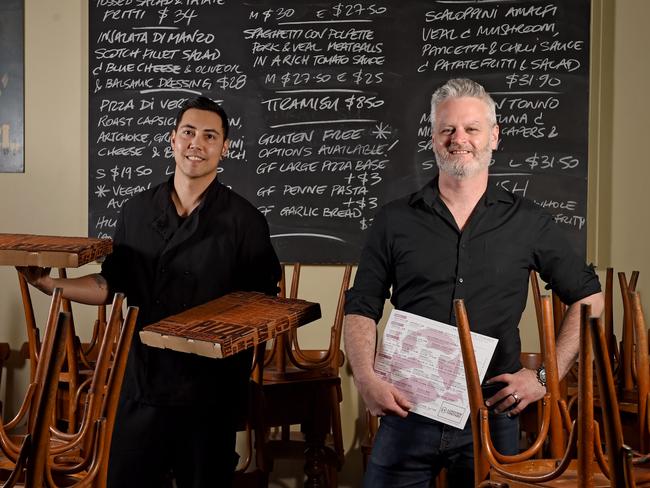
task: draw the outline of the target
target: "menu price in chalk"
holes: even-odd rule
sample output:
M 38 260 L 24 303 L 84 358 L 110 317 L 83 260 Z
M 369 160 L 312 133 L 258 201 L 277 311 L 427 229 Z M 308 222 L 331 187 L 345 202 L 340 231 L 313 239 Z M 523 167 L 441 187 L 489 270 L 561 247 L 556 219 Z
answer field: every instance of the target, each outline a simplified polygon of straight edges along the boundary
M 245 4 L 224 0 L 95 0 L 90 7 L 90 55 L 89 234 L 106 237 L 114 232 L 121 206 L 134 195 L 170 177 L 175 167 L 168 137 L 178 108 L 188 98 L 204 94 L 222 104 L 231 118 L 230 151 L 220 168 L 219 179 L 252 202 L 267 217 L 280 259 L 308 262 L 356 261 L 377 208 L 391 200 L 417 190 L 434 176 L 437 170 L 432 150 L 429 105 L 431 91 L 451 77 L 465 76 L 483 83 L 495 99 L 502 140 L 492 160 L 490 182 L 532 199 L 555 215 L 579 251 L 584 253 L 586 204 L 589 1 L 583 0 L 567 4 L 558 0 L 483 2 L 445 1 L 321 3 L 253 1 Z

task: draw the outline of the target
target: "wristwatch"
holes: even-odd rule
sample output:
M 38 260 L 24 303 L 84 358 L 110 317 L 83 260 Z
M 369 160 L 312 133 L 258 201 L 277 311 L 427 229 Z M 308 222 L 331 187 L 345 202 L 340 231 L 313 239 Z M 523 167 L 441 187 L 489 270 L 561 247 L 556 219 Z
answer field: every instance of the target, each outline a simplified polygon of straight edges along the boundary
M 544 387 L 548 386 L 547 385 L 547 379 L 545 367 L 542 365 L 536 370 L 536 374 L 538 382 Z

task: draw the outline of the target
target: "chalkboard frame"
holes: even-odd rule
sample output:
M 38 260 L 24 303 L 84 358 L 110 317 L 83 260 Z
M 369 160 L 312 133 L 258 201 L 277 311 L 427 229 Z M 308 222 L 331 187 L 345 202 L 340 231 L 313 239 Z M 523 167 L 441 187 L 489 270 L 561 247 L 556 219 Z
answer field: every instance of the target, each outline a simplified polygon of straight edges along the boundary
M 348 254 L 339 253 L 337 249 L 338 243 L 334 241 L 322 246 L 325 250 L 318 258 L 310 258 L 308 238 L 304 237 L 292 237 L 293 242 L 283 243 L 280 235 L 285 233 L 285 228 L 279 227 L 271 215 L 269 219 L 276 247 L 283 261 L 300 261 L 315 264 L 326 264 L 345 261 L 346 262 L 355 261 L 357 256 L 350 258 L 349 249 L 347 250 Z M 585 169 L 585 175 L 578 175 L 574 182 L 584 186 L 584 203 L 580 202 L 583 206 L 582 212 L 585 216 L 587 212 L 586 192 L 588 181 L 588 172 L 589 168 L 586 163 L 588 159 L 588 146 L 587 142 L 588 132 L 587 114 L 589 78 L 589 53 L 591 48 L 589 44 L 589 33 L 591 28 L 590 19 L 591 0 L 580 0 L 579 14 L 586 24 L 584 38 L 587 45 L 586 53 L 587 59 L 584 70 L 586 70 L 584 95 L 583 100 L 584 110 L 575 110 L 568 115 L 572 117 L 576 113 L 584 112 L 584 122 L 580 137 L 584 142 L 583 146 L 584 150 L 583 156 Z M 436 173 L 434 171 L 424 175 L 416 174 L 417 184 L 407 181 L 412 177 L 407 177 L 406 183 L 410 184 L 408 191 L 402 191 L 403 187 L 401 179 L 388 186 L 388 197 L 382 203 L 391 199 L 416 190 Z M 578 251 L 584 254 L 586 246 L 586 231 L 583 229 L 576 246 Z M 256 197 L 254 191 L 245 190 L 243 194 L 255 204 L 260 206 L 260 199 Z M 229 184 L 234 180 L 229 180 L 230 169 L 228 160 L 223 165 L 227 169 L 223 176 L 223 181 Z M 428 91 L 415 105 L 420 108 L 427 105 Z M 93 224 L 93 218 L 91 209 L 89 206 L 89 235 L 94 235 L 91 231 Z M 259 118 L 260 114 L 258 108 L 245 115 L 248 117 Z M 490 90 L 490 78 L 477 76 L 478 81 L 484 82 Z M 416 165 L 423 163 L 416 158 L 412 161 L 406 157 L 406 164 Z M 235 50 L 239 49 L 238 54 L 240 58 L 246 54 L 241 46 L 234 46 Z M 252 6 L 267 5 L 264 1 L 259 0 L 251 3 Z M 450 71 L 448 76 L 454 76 L 462 73 L 455 71 Z M 513 3 L 533 4 L 537 2 L 523 1 Z M 288 0 L 285 4 L 292 5 L 299 3 Z M 90 118 L 92 124 L 93 107 L 91 103 Z M 354 245 L 362 245 L 363 237 Z M 233 184 L 235 190 L 240 191 L 240 186 Z M 90 148 L 90 160 L 94 157 Z M 551 200 L 550 204 L 557 204 L 558 202 Z M 253 94 L 253 97 L 262 97 L 258 94 Z M 586 5 L 586 10 L 583 10 L 582 4 Z M 554 185 L 550 179 L 548 185 Z M 89 192 L 89 205 L 91 197 L 91 192 Z M 92 82 L 90 88 L 92 93 L 93 86 Z M 94 68 L 91 61 L 90 69 Z M 541 182 L 542 177 L 536 177 Z M 216 99 L 221 98 L 217 93 Z M 90 147 L 94 143 L 91 139 Z M 329 254 L 323 258 L 325 252 Z M 441 2 L 445 4 L 454 2 Z M 93 182 L 91 174 L 91 187 Z M 427 157 L 431 160 L 431 154 Z M 545 3 L 552 3 L 552 0 Z M 242 181 L 248 180 L 245 177 Z M 583 222 L 584 226 L 584 217 L 582 217 Z M 511 141 L 506 140 L 509 144 Z

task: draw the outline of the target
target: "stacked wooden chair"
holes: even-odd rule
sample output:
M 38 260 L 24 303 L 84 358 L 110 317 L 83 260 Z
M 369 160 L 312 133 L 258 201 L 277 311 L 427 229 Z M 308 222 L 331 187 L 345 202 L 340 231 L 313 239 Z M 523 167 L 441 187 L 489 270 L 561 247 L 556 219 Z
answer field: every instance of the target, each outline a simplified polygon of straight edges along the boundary
M 33 415 L 31 415 L 26 434 L 22 436 L 14 462 L 1 483 L 3 488 L 11 488 L 24 482 L 24 486 L 35 487 L 45 486 L 46 481 L 45 476 L 48 457 L 50 423 L 53 416 L 56 403 L 56 393 L 58 386 L 58 379 L 65 355 L 65 343 L 70 331 L 70 318 L 69 314 L 62 312 L 52 320 L 48 322 L 44 337 L 43 346 L 40 351 L 40 365 L 39 372 L 31 382 L 28 390 L 31 394 Z M 3 453 L 7 448 L 5 430 L 1 430 L 0 442 Z
M 557 295 L 553 293 L 550 298 L 551 308 L 544 311 L 544 307 L 537 274 L 535 271 L 530 271 L 530 278 L 531 287 L 536 315 L 540 345 L 540 353 L 522 353 L 522 359 L 527 357 L 527 361 L 522 361 L 523 366 L 533 369 L 547 363 L 546 357 L 555 358 L 555 343 L 566 308 Z M 552 456 L 557 457 L 563 452 L 566 444 L 568 432 L 560 410 L 560 399 L 567 401 L 567 382 L 559 379 L 556 368 L 548 384 L 548 390 L 553 400 L 550 405 L 551 411 L 548 439 L 544 447 L 546 452 Z M 528 437 L 531 437 L 531 432 L 536 432 L 541 424 L 541 403 L 539 402 L 535 405 L 530 405 L 522 414 L 522 431 L 526 432 Z M 547 379 L 549 376 L 549 372 L 547 367 Z M 544 455 L 543 450 L 538 456 Z
M 303 458 L 305 463 L 306 486 L 337 486 L 337 474 L 344 461 L 344 451 L 340 411 L 342 395 L 339 371 L 344 361 L 343 353 L 340 349 L 345 295 L 350 283 L 352 264 L 342 265 L 342 275 L 334 321 L 330 329 L 330 341 L 326 349 L 303 349 L 299 344 L 297 331 L 292 330 L 277 338 L 266 352 L 261 378 L 263 403 L 261 421 L 266 433 L 261 445 L 256 446 L 262 454 L 260 462 L 267 471 L 272 471 L 274 459 L 287 458 Z M 294 263 L 291 287 L 287 294 L 284 273 L 281 283 L 281 295 L 298 299 L 300 278 L 302 267 L 299 263 Z M 300 430 L 290 428 L 299 424 Z
M 72 431 L 63 432 L 57 429 L 55 406 L 45 418 L 39 417 L 37 388 L 48 369 L 48 357 L 44 352 L 50 347 L 53 325 L 61 307 L 62 298 L 60 289 L 56 289 L 53 295 L 45 335 L 36 361 L 34 377 L 16 417 L 0 427 L 0 445 L 2 452 L 0 459 L 0 469 L 15 472 L 23 451 L 24 437 L 13 432 L 26 420 L 27 436 L 31 436 L 31 444 L 35 442 L 33 434 L 38 423 L 47 422 L 47 443 L 40 436 L 38 446 L 46 445 L 45 453 L 38 451 L 46 460 L 42 474 L 49 487 L 66 486 L 105 486 L 112 433 L 123 376 L 134 330 L 138 311 L 136 307 L 129 307 L 122 321 L 123 294 L 116 294 L 112 305 L 111 314 L 102 337 L 92 373 L 74 392 L 75 401 L 80 403 L 79 420 L 73 424 Z M 68 356 L 67 346 L 73 331 L 69 313 L 65 311 L 70 331 L 64 338 L 64 352 L 59 354 L 61 361 Z M 56 377 L 54 392 L 59 391 L 60 379 L 60 367 Z M 30 486 L 39 487 L 43 485 L 36 484 Z
M 97 318 L 93 326 L 90 342 L 84 345 L 75 334 L 75 325 L 72 306 L 68 299 L 61 298 L 59 307 L 70 314 L 73 334 L 67 336 L 65 361 L 59 378 L 60 384 L 57 393 L 57 405 L 56 414 L 60 424 L 64 424 L 69 432 L 74 432 L 79 421 L 78 414 L 81 406 L 79 392 L 83 392 L 82 384 L 90 378 L 102 339 L 107 325 L 106 314 L 106 305 L 97 306 Z M 34 379 L 41 345 L 40 334 L 32 303 L 29 285 L 22 273 L 18 272 L 18 278 L 23 304 L 27 337 L 27 342 L 23 348 L 30 364 L 30 380 Z M 65 268 L 59 268 L 58 273 L 61 278 L 67 277 Z
M 570 426 L 568 444 L 560 458 L 532 459 L 548 430 L 549 403 L 554 401 L 549 394 L 543 401 L 546 405 L 543 424 L 540 433 L 540 442 L 516 456 L 504 456 L 495 451 L 490 438 L 487 409 L 483 405 L 467 315 L 462 300 L 456 300 L 455 306 L 471 407 L 471 418 L 474 435 L 476 485 L 480 487 L 517 487 L 546 486 L 550 487 L 579 486 L 587 488 L 605 486 L 625 487 L 644 486 L 650 483 L 650 470 L 635 466 L 631 449 L 623 444 L 622 432 L 614 383 L 605 333 L 598 318 L 590 318 L 590 307 L 584 304 L 581 310 L 578 409 L 578 419 L 571 422 L 564 400 L 559 400 L 561 414 L 565 423 Z M 592 362 L 595 357 L 606 448 L 603 452 L 598 424 L 594 421 L 593 394 L 594 378 Z M 545 327 L 551 327 L 551 303 L 549 297 L 542 297 L 542 305 Z M 555 367 L 552 360 L 547 359 L 547 373 Z M 548 382 L 558 382 L 551 373 Z

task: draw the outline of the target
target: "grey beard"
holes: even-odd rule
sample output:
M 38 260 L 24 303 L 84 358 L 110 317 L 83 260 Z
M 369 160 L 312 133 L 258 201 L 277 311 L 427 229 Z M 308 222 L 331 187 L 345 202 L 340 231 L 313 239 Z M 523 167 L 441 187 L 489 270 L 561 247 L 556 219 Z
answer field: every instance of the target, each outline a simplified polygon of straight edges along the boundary
M 436 161 L 439 171 L 457 179 L 461 180 L 475 175 L 487 168 L 488 168 L 490 159 L 489 157 L 485 163 L 479 161 L 471 165 L 467 165 L 460 163 L 446 160 L 436 155 Z

